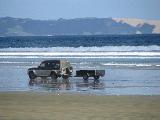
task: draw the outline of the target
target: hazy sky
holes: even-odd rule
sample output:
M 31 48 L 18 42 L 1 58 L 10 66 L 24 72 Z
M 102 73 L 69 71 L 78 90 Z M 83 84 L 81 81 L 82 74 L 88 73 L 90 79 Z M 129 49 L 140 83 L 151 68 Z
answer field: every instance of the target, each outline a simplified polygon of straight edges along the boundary
M 13 17 L 23 18 L 44 19 L 50 19 L 67 18 L 65 19 L 71 18 L 92 17 L 104 18 L 108 17 L 117 18 L 133 18 L 154 19 L 160 19 L 160 0 L 0 0 L 0 17 L 10 16 Z

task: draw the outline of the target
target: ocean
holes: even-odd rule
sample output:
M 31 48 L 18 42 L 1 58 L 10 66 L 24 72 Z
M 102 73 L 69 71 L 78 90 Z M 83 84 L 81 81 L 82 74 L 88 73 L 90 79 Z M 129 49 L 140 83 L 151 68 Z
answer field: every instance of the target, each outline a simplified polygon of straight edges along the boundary
M 86 94 L 111 95 L 160 95 L 160 34 L 154 34 L 152 35 L 98 35 L 80 36 L 76 35 L 72 36 L 24 36 L 4 37 L 0 37 L 0 91 L 38 91 L 59 93 L 63 92 L 80 93 Z M 28 84 L 29 80 L 27 73 L 27 68 L 38 66 L 41 61 L 50 59 L 66 59 L 70 61 L 74 69 L 74 75 L 76 70 L 83 69 L 103 69 L 107 72 L 104 78 L 100 78 L 100 83 L 97 85 L 93 84 L 93 78 L 90 79 L 89 83 L 84 85 L 82 78 L 76 78 L 72 77 L 69 79 L 70 85 L 68 86 L 60 84 L 58 87 L 47 85 L 37 85 L 31 86 Z

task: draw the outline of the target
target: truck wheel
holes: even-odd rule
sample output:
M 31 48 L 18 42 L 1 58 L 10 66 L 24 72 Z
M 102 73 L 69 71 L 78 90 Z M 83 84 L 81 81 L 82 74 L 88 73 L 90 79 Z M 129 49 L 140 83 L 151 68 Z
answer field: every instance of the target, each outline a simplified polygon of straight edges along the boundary
M 89 76 L 87 74 L 83 76 L 83 78 L 84 82 L 88 82 L 88 80 Z
M 35 79 L 36 77 L 36 76 L 33 71 L 30 71 L 29 74 L 29 78 L 31 79 Z
M 94 83 L 99 83 L 99 80 L 100 76 L 94 76 Z
M 51 73 L 51 75 L 50 75 L 52 79 L 56 80 L 58 77 L 56 73 Z

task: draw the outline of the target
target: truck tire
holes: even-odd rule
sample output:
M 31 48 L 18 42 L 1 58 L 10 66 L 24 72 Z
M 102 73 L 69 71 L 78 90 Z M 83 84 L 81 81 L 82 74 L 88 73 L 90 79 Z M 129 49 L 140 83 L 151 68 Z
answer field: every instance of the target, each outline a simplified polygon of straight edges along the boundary
M 52 72 L 51 75 L 50 75 L 53 80 L 55 80 L 59 77 L 58 76 L 55 72 Z
M 36 76 L 33 71 L 30 71 L 29 74 L 29 78 L 31 79 L 35 79 L 36 77 Z

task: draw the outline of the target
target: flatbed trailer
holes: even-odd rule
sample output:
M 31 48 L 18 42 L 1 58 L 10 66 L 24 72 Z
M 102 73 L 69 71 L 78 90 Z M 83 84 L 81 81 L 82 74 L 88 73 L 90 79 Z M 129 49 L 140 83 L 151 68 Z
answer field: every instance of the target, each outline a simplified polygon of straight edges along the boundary
M 105 70 L 77 70 L 76 72 L 76 76 L 73 77 L 83 77 L 84 81 L 87 82 L 88 82 L 89 77 L 93 77 L 95 82 L 99 82 L 99 78 L 102 77 L 104 77 L 105 73 Z

